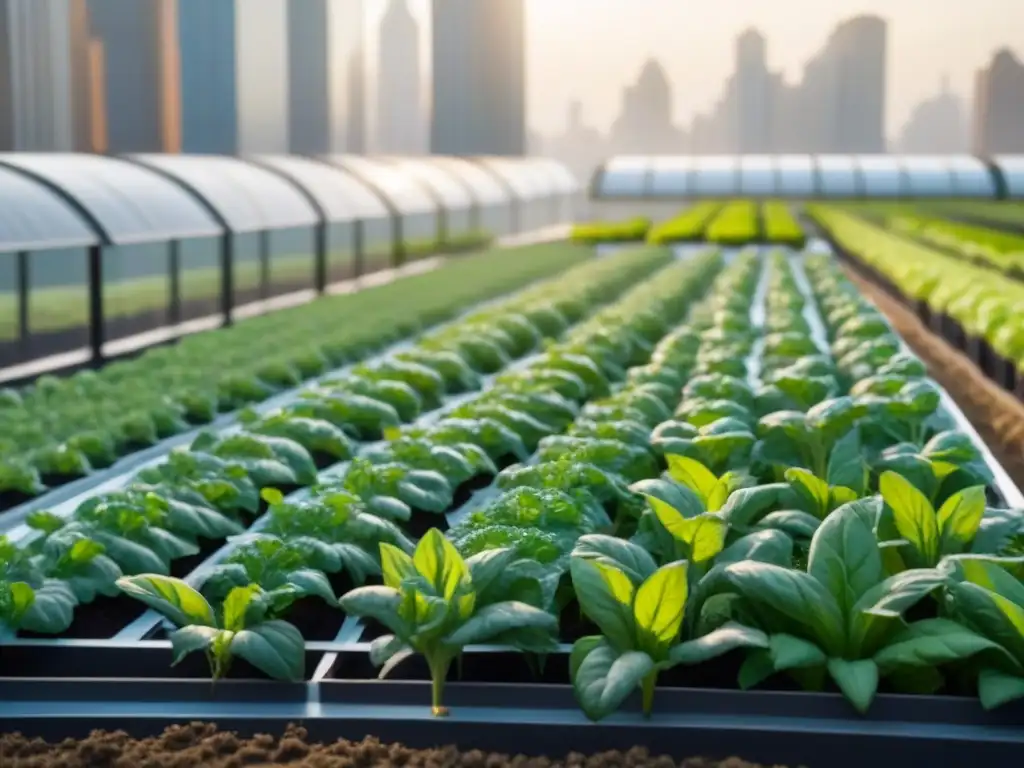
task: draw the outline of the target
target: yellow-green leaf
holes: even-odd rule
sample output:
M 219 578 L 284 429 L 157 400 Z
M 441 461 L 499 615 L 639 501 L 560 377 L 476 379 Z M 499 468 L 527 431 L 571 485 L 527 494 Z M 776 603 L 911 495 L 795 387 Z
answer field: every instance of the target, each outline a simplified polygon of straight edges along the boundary
M 394 589 L 399 589 L 405 579 L 417 575 L 417 570 L 412 558 L 402 550 L 386 542 L 379 544 L 384 585 Z
M 986 504 L 985 489 L 983 485 L 966 488 L 951 496 L 938 511 L 937 520 L 944 546 L 943 555 L 963 551 L 974 540 L 985 512 Z
M 668 465 L 668 473 L 672 479 L 686 486 L 696 493 L 705 504 L 705 508 L 709 508 L 708 503 L 718 483 L 718 478 L 700 462 L 689 457 L 678 455 L 670 454 L 665 457 Z
M 437 529 L 431 529 L 420 541 L 414 552 L 413 561 L 418 572 L 432 584 L 439 595 L 446 600 L 451 600 L 463 579 L 469 579 L 469 572 L 464 560 L 451 542 Z
M 687 562 L 678 561 L 661 567 L 644 582 L 636 592 L 633 609 L 635 621 L 645 635 L 652 640 L 655 647 L 647 649 L 656 659 L 660 656 L 659 652 L 667 648 L 678 636 L 683 618 L 688 593 L 687 574 Z
M 907 540 L 922 556 L 927 564 L 934 565 L 937 561 L 939 553 L 939 528 L 936 514 L 931 504 L 921 491 L 900 475 L 892 471 L 885 471 L 880 478 L 879 488 L 885 502 L 892 509 L 894 522 L 901 537 Z

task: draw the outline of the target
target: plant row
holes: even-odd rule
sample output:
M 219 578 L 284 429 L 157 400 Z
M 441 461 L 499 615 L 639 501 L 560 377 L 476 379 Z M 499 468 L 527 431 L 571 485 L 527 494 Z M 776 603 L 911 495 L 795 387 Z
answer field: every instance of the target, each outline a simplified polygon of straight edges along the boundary
M 472 305 L 576 264 L 587 257 L 586 250 L 560 244 L 499 250 L 446 264 L 434 271 L 343 296 L 326 298 L 301 307 L 245 321 L 233 327 L 188 337 L 173 345 L 149 351 L 135 359 L 113 363 L 98 371 L 82 371 L 64 379 L 46 375 L 25 390 L 0 390 L 0 493 L 7 504 L 42 493 L 46 489 L 112 464 L 120 457 L 213 420 L 217 415 L 259 402 L 442 321 Z
M 897 210 L 887 218 L 888 225 L 896 231 L 906 233 L 926 243 L 939 247 L 979 265 L 995 269 L 1015 277 L 1024 276 L 1024 237 L 1011 233 L 963 223 L 918 215 Z
M 215 542 L 240 533 L 261 509 L 261 489 L 289 489 L 316 484 L 318 466 L 351 460 L 336 489 L 319 505 L 320 517 L 303 512 L 290 524 L 312 526 L 320 523 L 341 534 L 344 520 L 390 536 L 396 531 L 392 521 L 409 517 L 409 500 L 436 511 L 450 489 L 445 478 L 393 461 L 375 464 L 356 457 L 362 443 L 376 440 L 446 404 L 452 417 L 435 425 L 460 450 L 445 453 L 473 475 L 491 468 L 487 455 L 467 445 L 472 442 L 488 447 L 512 438 L 499 403 L 492 403 L 490 418 L 456 418 L 451 394 L 479 392 L 488 378 L 557 337 L 621 290 L 666 263 L 669 257 L 657 249 L 644 249 L 578 265 L 556 279 L 538 285 L 420 337 L 416 343 L 322 381 L 291 404 L 267 415 L 247 414 L 242 429 L 200 433 L 189 449 L 171 452 L 167 460 L 145 468 L 122 490 L 100 493 L 79 505 L 67 519 L 45 511 L 29 515 L 28 524 L 41 534 L 24 543 L 0 540 L 0 620 L 7 629 L 57 635 L 70 627 L 76 606 L 118 594 L 116 580 L 123 574 L 170 574 L 179 560 L 196 557 Z M 418 457 L 418 443 L 395 445 Z M 287 526 L 287 514 L 282 512 L 270 525 Z
M 925 303 L 933 315 L 944 315 L 958 322 L 967 334 L 986 341 L 994 351 L 1019 369 L 1024 363 L 1024 286 L 990 269 L 977 266 L 924 245 L 907 240 L 861 218 L 832 207 L 814 207 L 812 216 L 826 229 L 841 248 L 888 280 L 907 300 Z
M 705 231 L 709 223 L 718 213 L 722 205 L 716 202 L 701 202 L 690 206 L 678 215 L 670 219 L 652 226 L 648 233 L 648 242 L 654 244 L 663 244 L 693 242 L 703 241 Z
M 758 203 L 746 200 L 736 200 L 725 204 L 708 202 L 693 206 L 674 219 L 652 227 L 648 237 L 649 242 L 665 243 L 703 241 L 736 246 L 763 242 L 802 247 L 806 239 L 802 228 L 791 212 L 787 204 L 779 202 Z
M 763 240 L 771 244 L 786 245 L 796 248 L 802 248 L 806 242 L 806 235 L 801 225 L 793 213 L 789 204 L 782 202 L 773 201 L 763 203 L 761 208 Z
M 384 584 L 353 590 L 342 597 L 342 607 L 355 614 L 361 605 L 377 612 L 384 603 L 395 607 L 387 590 L 396 586 L 391 575 L 396 564 L 423 566 L 429 547 L 451 548 L 435 528 L 415 549 L 405 530 L 415 514 L 435 517 L 454 504 L 454 490 L 481 475 L 492 478 L 502 463 L 526 459 L 545 435 L 560 432 L 579 415 L 579 405 L 592 398 L 602 399 L 595 407 L 618 407 L 610 394 L 610 381 L 625 378 L 624 368 L 634 361 L 650 357 L 653 342 L 663 335 L 671 318 L 684 312 L 688 300 L 700 293 L 720 266 L 716 255 L 709 253 L 690 262 L 671 265 L 516 368 L 490 380 L 490 386 L 431 421 L 398 430 L 388 441 L 368 447 L 343 473 L 322 480 L 306 500 L 286 499 L 279 490 L 264 489 L 263 496 L 270 504 L 269 521 L 260 534 L 247 539 L 206 577 L 198 593 L 185 583 L 154 572 L 121 578 L 119 587 L 165 614 L 180 627 L 170 636 L 176 659 L 193 650 L 207 649 L 214 677 L 225 675 L 233 658 L 242 657 L 271 676 L 292 679 L 302 676 L 303 636 L 286 618 L 295 600 L 313 596 L 329 605 L 335 605 L 335 589 L 329 575 L 345 570 L 352 584 L 383 579 Z M 510 559 L 492 545 L 473 562 L 486 560 L 492 575 L 513 576 Z M 489 608 L 484 594 L 475 599 L 477 610 Z M 518 607 L 493 605 L 487 616 Z M 415 613 L 419 598 L 410 598 Z M 502 595 L 496 582 L 493 595 Z
M 867 710 L 877 690 L 978 692 L 987 708 L 1024 694 L 1024 641 L 1019 620 L 1023 607 L 1020 513 L 987 506 L 988 469 L 968 437 L 951 429 L 950 417 L 939 410 L 940 393 L 881 317 L 825 259 L 809 260 L 810 294 L 783 257 L 769 264 L 764 325 L 753 327 L 750 310 L 755 282 L 741 260 L 690 321 L 654 352 L 685 383 L 679 396 L 668 382 L 659 406 L 624 386 L 620 404 L 591 420 L 603 435 L 552 439 L 530 465 L 508 469 L 499 484 L 516 487 L 443 537 L 435 531 L 423 538 L 411 559 L 396 556 L 385 564 L 388 586 L 348 594 L 341 605 L 384 624 L 391 634 L 375 638 L 370 655 L 386 671 L 414 652 L 428 657 L 437 709 L 445 667 L 469 642 L 496 641 L 535 655 L 549 654 L 572 604 L 588 619 L 588 629 L 574 643 L 568 667 L 580 705 L 594 720 L 610 714 L 637 688 L 650 714 L 659 677 L 731 654 L 739 687 L 749 688 L 783 676 L 809 691 L 833 685 L 860 711 Z M 484 609 L 476 601 L 490 590 Z
M 630 219 L 621 221 L 599 221 L 575 224 L 572 228 L 570 239 L 574 242 L 589 245 L 608 243 L 644 242 L 652 225 L 651 220 L 644 217 L 635 217 Z

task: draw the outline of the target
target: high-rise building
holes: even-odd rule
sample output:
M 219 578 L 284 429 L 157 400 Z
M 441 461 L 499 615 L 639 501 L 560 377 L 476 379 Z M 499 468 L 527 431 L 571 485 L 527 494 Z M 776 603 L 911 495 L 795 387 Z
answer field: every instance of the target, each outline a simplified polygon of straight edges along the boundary
M 420 63 L 420 28 L 406 0 L 390 0 L 380 25 L 378 51 L 375 139 L 374 151 L 391 154 L 422 154 L 425 150 L 425 132 Z
M 435 0 L 432 7 L 433 47 L 433 89 L 431 131 L 431 150 L 437 154 L 468 155 L 481 154 L 522 155 L 526 148 L 525 83 L 525 25 L 524 0 Z
M 767 66 L 767 45 L 764 37 L 758 30 L 747 30 L 736 40 L 735 98 L 734 119 L 731 132 L 735 139 L 735 150 L 740 153 L 766 153 L 771 151 L 772 141 L 772 99 L 771 78 Z
M 330 31 L 329 68 L 330 78 L 332 151 L 362 153 L 366 151 L 367 137 L 366 76 L 366 24 L 363 0 L 334 0 L 329 4 L 328 23 Z
M 876 16 L 859 16 L 842 23 L 833 34 L 827 47 L 832 66 L 836 68 L 838 102 L 836 151 L 856 153 L 882 153 L 886 152 L 885 123 L 886 82 L 887 78 L 887 21 Z
M 1024 132 L 1020 129 L 1024 120 L 1024 66 L 1010 50 L 1002 49 L 996 53 L 990 65 L 976 74 L 973 125 L 973 153 L 985 156 L 1004 153 L 1024 153 Z
M 938 93 L 920 102 L 913 110 L 902 130 L 896 144 L 897 151 L 904 154 L 961 154 L 969 151 L 970 138 L 962 100 L 950 88 L 948 77 L 944 77 Z
M 289 141 L 291 152 L 298 154 L 318 154 L 330 152 L 332 148 L 331 131 L 331 108 L 330 51 L 331 45 L 329 21 L 330 0 L 289 0 L 287 11 Z
M 673 124 L 673 108 L 672 87 L 663 65 L 655 59 L 650 59 L 643 66 L 636 82 L 623 90 L 621 111 L 611 126 L 610 141 L 613 151 L 623 153 L 676 154 L 684 150 L 681 134 Z
M 232 154 L 238 152 L 238 115 L 236 17 L 236 0 L 178 0 L 178 17 L 177 21 L 181 92 L 181 144 L 183 152 L 205 154 Z
M 88 147 L 87 93 L 81 93 L 87 68 L 88 37 L 84 22 L 83 0 L 0 0 L 0 148 L 34 151 L 67 151 Z
M 87 0 L 91 37 L 102 47 L 107 149 L 112 152 L 129 152 L 178 151 L 180 147 L 180 86 L 177 59 L 176 0 Z
M 6 151 L 14 148 L 14 95 L 15 85 L 13 79 L 13 63 L 11 59 L 10 10 L 11 0 L 0 0 L 0 151 Z

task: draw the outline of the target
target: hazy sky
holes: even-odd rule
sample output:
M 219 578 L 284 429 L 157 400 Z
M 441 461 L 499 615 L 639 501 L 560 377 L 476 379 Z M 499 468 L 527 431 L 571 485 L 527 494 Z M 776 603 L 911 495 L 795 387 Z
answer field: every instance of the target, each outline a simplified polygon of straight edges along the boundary
M 676 122 L 687 124 L 695 113 L 709 110 L 721 92 L 725 78 L 733 71 L 734 38 L 747 27 L 758 27 L 768 38 L 770 68 L 783 71 L 790 82 L 798 79 L 804 62 L 821 48 L 832 28 L 841 20 L 860 13 L 875 13 L 889 20 L 888 134 L 895 135 L 916 103 L 937 91 L 942 74 L 948 73 L 953 90 L 969 100 L 975 71 L 1001 46 L 1009 47 L 1024 59 L 1024 0 L 708 0 L 699 3 L 688 0 L 527 0 L 528 119 L 531 126 L 550 136 L 564 126 L 567 105 L 573 97 L 582 100 L 587 121 L 604 130 L 619 111 L 622 87 L 634 80 L 644 61 L 654 55 L 663 62 L 675 86 Z M 424 21 L 424 35 L 429 33 L 429 0 L 409 0 L 411 9 Z M 369 24 L 375 29 L 387 0 L 369 0 Z

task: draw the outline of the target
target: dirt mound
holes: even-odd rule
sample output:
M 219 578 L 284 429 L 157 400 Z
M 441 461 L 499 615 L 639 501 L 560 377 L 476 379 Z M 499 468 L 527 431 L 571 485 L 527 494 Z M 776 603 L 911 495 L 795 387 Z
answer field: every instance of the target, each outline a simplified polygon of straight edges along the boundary
M 418 750 L 395 744 L 383 744 L 372 737 L 356 743 L 340 740 L 332 744 L 309 743 L 305 728 L 291 725 L 280 738 L 265 733 L 246 740 L 232 732 L 221 731 L 212 723 L 193 722 L 187 725 L 173 726 L 157 737 L 135 740 L 122 731 L 109 732 L 95 731 L 82 741 L 69 739 L 55 744 L 14 734 L 0 736 L 0 764 L 5 768 L 235 768 L 285 765 L 294 768 L 373 768 L 388 766 L 443 768 L 462 766 L 466 768 L 497 768 L 502 765 L 523 768 L 648 768 L 762 768 L 735 758 L 720 761 L 691 758 L 680 763 L 668 757 L 650 755 L 645 748 L 636 747 L 626 752 L 611 752 L 589 755 L 574 753 L 559 759 L 467 751 L 463 752 L 453 746 Z

